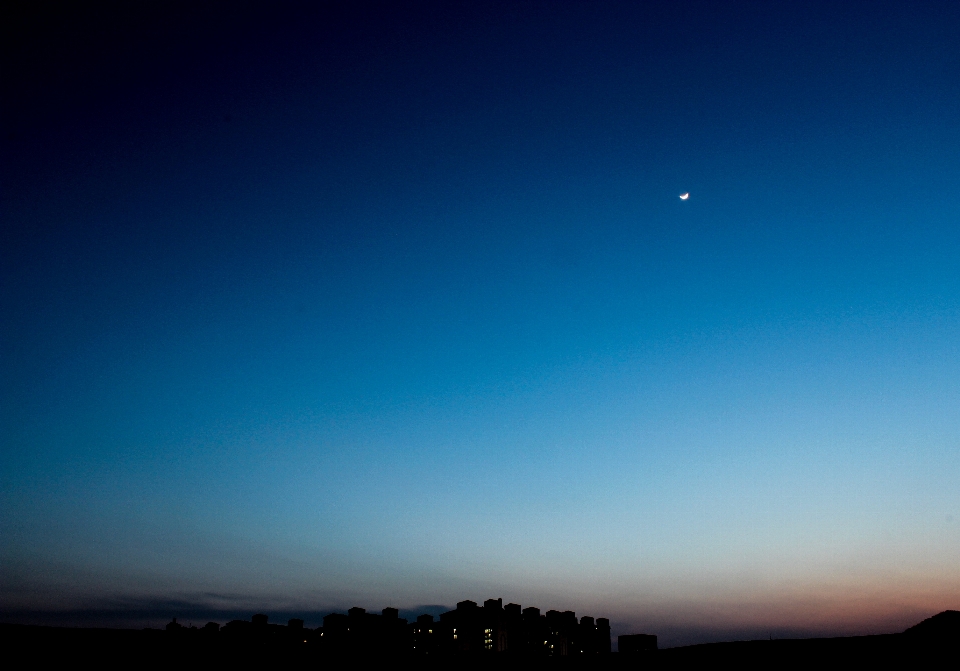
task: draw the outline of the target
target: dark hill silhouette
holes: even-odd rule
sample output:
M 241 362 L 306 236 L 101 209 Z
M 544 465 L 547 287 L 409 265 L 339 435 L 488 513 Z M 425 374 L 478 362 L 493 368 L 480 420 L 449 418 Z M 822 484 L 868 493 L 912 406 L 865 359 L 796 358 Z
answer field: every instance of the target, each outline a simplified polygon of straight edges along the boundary
M 905 636 L 921 638 L 927 640 L 948 643 L 960 644 L 960 611 L 946 610 L 923 621 L 907 629 L 903 632 Z
M 662 650 L 657 655 L 657 667 L 665 669 L 701 668 L 706 665 L 723 664 L 745 669 L 764 668 L 814 668 L 819 669 L 882 668 L 957 668 L 960 664 L 960 612 L 947 610 L 929 618 L 899 634 L 826 638 L 739 641 L 686 646 Z

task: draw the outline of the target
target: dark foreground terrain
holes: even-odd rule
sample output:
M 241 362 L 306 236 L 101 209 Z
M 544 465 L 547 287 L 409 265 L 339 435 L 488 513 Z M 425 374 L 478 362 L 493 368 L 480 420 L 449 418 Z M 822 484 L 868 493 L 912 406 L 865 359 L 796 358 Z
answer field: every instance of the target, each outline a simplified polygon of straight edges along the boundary
M 375 668 L 470 669 L 707 669 L 721 667 L 748 669 L 786 668 L 823 669 L 898 668 L 960 669 L 960 611 L 945 611 L 899 634 L 834 638 L 745 641 L 684 646 L 635 654 L 612 653 L 587 657 L 545 658 L 513 657 L 508 654 L 468 656 L 438 655 L 421 657 L 411 654 L 371 655 L 359 650 L 349 653 L 325 651 L 321 642 L 290 632 L 259 638 L 255 633 L 237 638 L 203 630 L 183 631 L 62 628 L 0 623 L 0 642 L 6 659 L 19 659 L 18 667 L 84 664 L 105 668 L 176 668 L 341 669 Z

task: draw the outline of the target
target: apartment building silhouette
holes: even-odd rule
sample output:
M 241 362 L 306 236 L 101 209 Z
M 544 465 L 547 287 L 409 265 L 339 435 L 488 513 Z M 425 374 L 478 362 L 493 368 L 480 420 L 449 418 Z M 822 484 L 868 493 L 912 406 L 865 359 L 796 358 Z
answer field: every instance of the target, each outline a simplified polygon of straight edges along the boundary
M 548 656 L 561 657 L 605 654 L 611 651 L 610 624 L 607 618 L 582 617 L 578 620 L 574 612 L 551 610 L 542 615 L 536 607 L 521 608 L 520 604 L 510 603 L 504 606 L 501 599 L 487 599 L 482 606 L 471 600 L 460 601 L 455 609 L 442 613 L 437 621 L 429 614 L 421 615 L 409 625 L 394 608 L 385 608 L 380 614 L 368 613 L 362 608 L 351 608 L 346 615 L 335 613 L 324 617 L 320 636 L 324 650 L 336 654 L 386 654 L 409 652 L 420 655 L 466 655 L 509 654 L 515 656 Z

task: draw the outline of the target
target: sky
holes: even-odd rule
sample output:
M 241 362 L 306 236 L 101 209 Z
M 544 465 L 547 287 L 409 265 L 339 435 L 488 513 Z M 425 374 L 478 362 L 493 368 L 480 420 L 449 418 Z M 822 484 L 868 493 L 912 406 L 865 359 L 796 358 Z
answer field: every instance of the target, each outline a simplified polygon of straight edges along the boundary
M 227 620 L 256 612 L 307 617 L 309 627 L 333 609 L 396 606 L 408 613 L 490 598 L 612 619 L 613 633 L 655 633 L 663 646 L 717 640 L 898 631 L 960 602 L 960 133 L 960 7 L 956 3 L 712 2 L 316 3 L 12 6 L 3 25 L 0 287 L 0 615 L 4 621 L 156 627 L 172 617 Z

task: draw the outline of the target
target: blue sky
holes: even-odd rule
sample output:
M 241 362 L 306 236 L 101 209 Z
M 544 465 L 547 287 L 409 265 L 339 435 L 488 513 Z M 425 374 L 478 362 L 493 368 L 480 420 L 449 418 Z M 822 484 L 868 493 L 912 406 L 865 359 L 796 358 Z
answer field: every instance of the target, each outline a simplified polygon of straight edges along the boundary
M 356 605 L 406 607 L 491 597 L 612 618 L 616 633 L 653 630 L 670 643 L 748 635 L 893 631 L 960 602 L 960 272 L 960 52 L 954 42 L 960 16 L 952 4 L 878 4 L 866 11 L 825 3 L 483 5 L 244 10 L 232 17 L 202 10 L 181 30 L 174 14 L 109 17 L 102 50 L 67 20 L 67 48 L 40 58 L 44 23 L 12 49 L 20 64 L 5 86 L 0 382 L 0 608 L 25 619 L 177 601 L 197 610 L 315 612 Z

